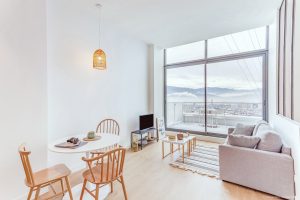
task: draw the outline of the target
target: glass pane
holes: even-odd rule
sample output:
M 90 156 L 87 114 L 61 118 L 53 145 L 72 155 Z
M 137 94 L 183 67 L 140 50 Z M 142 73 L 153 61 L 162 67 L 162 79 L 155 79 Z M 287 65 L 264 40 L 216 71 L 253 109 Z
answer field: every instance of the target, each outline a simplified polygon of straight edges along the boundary
M 198 42 L 192 43 L 175 47 L 171 48 L 168 48 L 166 51 L 166 63 L 168 64 L 182 62 L 195 60 L 199 59 L 203 59 L 205 55 L 204 53 L 205 47 L 204 49 L 205 43 L 204 41 L 200 41 Z
M 250 30 L 232 34 L 224 36 L 211 39 L 208 40 L 208 57 L 212 57 L 226 55 L 235 53 L 239 53 L 249 51 L 257 50 L 266 48 L 266 27 L 260 27 L 262 28 L 258 28 Z
M 208 64 L 207 69 L 207 131 L 215 133 L 227 134 L 229 127 L 234 127 L 237 123 L 250 124 L 255 124 L 257 121 L 262 120 L 263 115 L 262 92 L 262 88 L 263 84 L 262 79 L 263 65 L 263 61 L 262 57 L 257 57 L 253 58 L 243 59 L 238 60 L 223 62 Z
M 186 130 L 191 130 L 201 132 L 205 132 L 205 122 L 204 91 L 204 65 L 195 65 L 193 66 L 183 67 L 177 68 L 167 69 L 166 74 L 166 79 L 167 89 L 166 93 L 167 103 L 166 117 L 167 127 L 170 128 Z

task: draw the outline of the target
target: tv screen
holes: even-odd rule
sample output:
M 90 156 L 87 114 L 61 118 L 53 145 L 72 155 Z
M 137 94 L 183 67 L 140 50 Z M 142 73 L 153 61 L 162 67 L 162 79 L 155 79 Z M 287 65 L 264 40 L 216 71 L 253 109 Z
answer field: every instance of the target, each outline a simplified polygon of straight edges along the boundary
M 153 123 L 154 123 L 153 114 L 148 114 L 150 115 L 144 115 L 140 116 L 140 121 L 139 119 L 140 125 L 140 130 L 141 130 L 153 127 L 154 126 Z

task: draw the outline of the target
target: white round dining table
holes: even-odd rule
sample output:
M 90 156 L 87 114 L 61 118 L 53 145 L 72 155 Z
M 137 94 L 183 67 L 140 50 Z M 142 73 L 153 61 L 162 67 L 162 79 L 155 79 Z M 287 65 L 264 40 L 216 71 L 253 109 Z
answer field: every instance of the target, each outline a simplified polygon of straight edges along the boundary
M 56 153 L 70 154 L 79 153 L 86 153 L 86 157 L 89 157 L 90 152 L 102 149 L 113 146 L 114 145 L 119 143 L 120 138 L 118 135 L 107 133 L 102 133 L 100 134 L 101 138 L 99 140 L 91 141 L 89 141 L 85 144 L 76 148 L 64 148 L 56 147 L 55 145 L 65 142 L 70 138 L 72 137 L 79 138 L 82 142 L 86 135 L 81 135 L 71 136 L 59 139 L 54 142 L 49 144 L 48 147 L 49 150 Z
M 48 143 L 48 147 L 49 151 L 57 153 L 68 154 L 72 154 L 85 153 L 87 158 L 91 157 L 90 156 L 90 152 L 91 152 L 109 147 L 110 147 L 116 144 L 119 144 L 120 137 L 117 135 L 109 133 L 102 133 L 100 134 L 101 138 L 99 140 L 91 141 L 89 141 L 85 144 L 76 148 L 64 148 L 56 147 L 55 145 L 65 142 L 70 138 L 72 137 L 79 138 L 82 142 L 86 135 L 78 135 L 66 137 L 57 140 L 49 144 Z M 100 197 L 101 200 L 106 198 L 110 192 L 109 185 L 103 187 Z M 81 185 L 78 185 L 74 187 L 76 188 L 72 188 L 72 192 L 75 197 L 79 196 L 81 193 Z M 87 184 L 87 186 L 85 187 L 93 188 L 92 184 Z M 67 194 L 63 199 L 63 200 L 67 200 L 66 199 Z M 86 200 L 86 195 L 85 198 Z

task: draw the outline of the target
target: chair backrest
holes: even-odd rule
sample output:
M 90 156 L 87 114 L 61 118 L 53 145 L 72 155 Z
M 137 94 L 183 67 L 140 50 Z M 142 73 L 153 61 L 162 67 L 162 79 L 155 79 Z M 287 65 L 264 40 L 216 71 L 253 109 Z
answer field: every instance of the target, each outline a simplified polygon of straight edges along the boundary
M 98 125 L 96 129 L 96 133 L 109 133 L 119 135 L 120 130 L 119 125 L 117 121 L 113 119 L 105 119 L 101 121 Z
M 23 143 L 22 145 L 20 145 L 18 150 L 21 158 L 22 163 L 25 173 L 26 177 L 26 181 L 28 185 L 30 185 L 34 186 L 34 183 L 33 174 L 29 158 L 29 154 L 31 153 Z
M 124 148 L 118 148 L 113 150 L 112 150 L 105 153 L 97 157 L 89 158 L 82 158 L 83 161 L 87 162 L 89 169 L 91 175 L 94 182 L 95 183 L 105 183 L 113 181 L 119 178 L 123 173 L 123 168 L 125 159 L 125 155 L 126 149 Z

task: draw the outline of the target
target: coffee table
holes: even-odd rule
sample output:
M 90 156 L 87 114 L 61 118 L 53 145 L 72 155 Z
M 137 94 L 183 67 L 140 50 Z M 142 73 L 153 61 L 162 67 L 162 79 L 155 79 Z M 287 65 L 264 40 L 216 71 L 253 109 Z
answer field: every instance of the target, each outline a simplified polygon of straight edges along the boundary
M 166 137 L 162 139 L 162 159 L 163 159 L 169 155 L 170 155 L 177 151 L 178 150 L 179 152 L 182 146 L 182 159 L 184 164 L 184 157 L 185 159 L 184 151 L 186 143 L 187 145 L 187 155 L 190 156 L 191 152 L 192 152 L 196 145 L 196 137 L 194 136 L 188 136 L 188 137 L 181 139 L 183 140 L 178 140 L 177 138 L 173 140 Z M 165 143 L 169 143 L 170 145 L 170 153 L 166 154 L 165 153 L 164 149 Z M 174 144 L 179 146 L 178 147 L 174 152 L 174 150 Z

